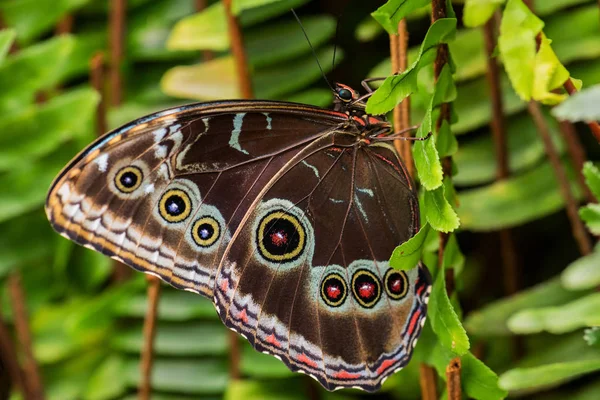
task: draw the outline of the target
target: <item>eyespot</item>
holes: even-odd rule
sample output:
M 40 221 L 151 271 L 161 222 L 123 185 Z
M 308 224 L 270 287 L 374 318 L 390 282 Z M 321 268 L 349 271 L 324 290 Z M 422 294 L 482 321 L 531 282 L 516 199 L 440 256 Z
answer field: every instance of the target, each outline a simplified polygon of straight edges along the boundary
M 306 231 L 296 216 L 282 210 L 270 212 L 264 216 L 258 225 L 256 237 L 257 241 L 257 246 L 261 255 L 266 259 L 270 261 L 292 261 L 297 259 L 302 253 L 305 247 Z
M 220 236 L 221 230 L 219 222 L 214 218 L 210 216 L 203 216 L 195 221 L 192 227 L 192 237 L 194 241 L 198 246 L 205 247 L 209 247 L 215 243 Z
M 165 192 L 162 196 L 159 203 L 159 213 L 167 222 L 174 223 L 180 222 L 186 219 L 191 214 L 191 201 L 189 195 L 184 191 L 180 189 L 172 189 Z
M 114 180 L 115 187 L 120 191 L 124 193 L 130 193 L 134 192 L 138 188 L 139 188 L 143 180 L 143 173 L 141 169 L 136 166 L 128 166 L 119 170 L 116 174 Z
M 350 90 L 345 88 L 342 88 L 337 90 L 337 94 L 340 99 L 345 102 L 348 102 L 352 100 L 353 99 L 353 95 L 351 91 Z
M 384 284 L 386 292 L 390 298 L 395 300 L 399 300 L 405 297 L 408 292 L 409 287 L 409 283 L 407 275 L 404 271 L 389 268 L 384 277 Z
M 337 307 L 341 306 L 344 302 L 347 296 L 347 286 L 343 278 L 339 274 L 335 273 L 331 273 L 324 278 L 321 285 L 321 296 L 324 302 L 328 305 L 332 307 Z
M 373 273 L 365 269 L 359 269 L 354 274 L 352 280 L 352 291 L 355 298 L 360 305 L 366 308 L 373 308 L 381 296 L 381 286 L 379 280 Z

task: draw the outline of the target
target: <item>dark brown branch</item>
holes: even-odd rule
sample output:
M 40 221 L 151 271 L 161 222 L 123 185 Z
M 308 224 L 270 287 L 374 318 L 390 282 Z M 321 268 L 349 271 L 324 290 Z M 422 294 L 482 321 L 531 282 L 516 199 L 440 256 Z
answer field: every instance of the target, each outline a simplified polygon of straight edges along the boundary
M 567 121 L 559 121 L 561 135 L 565 141 L 569 155 L 575 169 L 577 179 L 580 186 L 584 192 L 587 201 L 594 204 L 596 201 L 595 197 L 587 185 L 582 171 L 584 164 L 587 159 L 584 148 L 580 140 L 574 125 Z
M 56 35 L 62 35 L 70 33 L 73 29 L 74 21 L 73 15 L 70 14 L 65 16 L 62 20 L 60 20 L 56 27 L 55 32 Z
M 25 390 L 23 379 L 23 373 L 18 363 L 15 345 L 9 330 L 0 315 L 0 365 L 3 365 L 6 369 L 11 383 L 15 385 L 23 394 L 23 398 L 28 399 L 29 397 Z
M 570 221 L 574 237 L 578 245 L 581 254 L 585 255 L 590 253 L 592 249 L 592 244 L 584 225 L 578 215 L 578 203 L 572 191 L 567 174 L 560 160 L 560 157 L 552 141 L 549 129 L 542 113 L 540 105 L 534 101 L 529 101 L 528 106 L 529 113 L 532 117 L 543 143 L 559 184 L 560 191 L 566 206 L 567 214 Z
M 122 103 L 122 90 L 123 86 L 121 66 L 124 52 L 125 23 L 126 9 L 126 0 L 110 0 L 110 18 L 109 22 L 110 32 L 110 71 L 111 103 L 114 107 Z
M 240 26 L 236 17 L 232 14 L 231 7 L 232 0 L 225 0 L 223 1 L 225 8 L 230 42 L 231 46 L 231 51 L 235 60 L 239 88 L 241 97 L 245 99 L 250 99 L 254 97 L 253 93 L 252 84 L 247 58 Z
M 447 390 L 448 400 L 462 400 L 461 377 L 461 361 L 459 357 L 452 360 L 449 364 L 446 369 L 447 386 Z
M 402 19 L 398 26 L 398 35 L 390 35 L 390 50 L 392 65 L 392 74 L 405 71 L 408 66 L 408 33 L 406 20 Z M 410 97 L 408 97 L 393 109 L 393 121 L 395 132 L 401 131 L 410 127 Z M 410 175 L 414 177 L 414 165 L 410 142 L 403 140 L 395 140 L 393 144 L 403 160 Z M 408 137 L 411 133 L 408 131 L 401 136 Z
M 13 312 L 16 333 L 24 355 L 23 363 L 24 375 L 24 384 L 27 388 L 26 392 L 29 394 L 31 399 L 42 400 L 45 398 L 44 390 L 41 376 L 38 365 L 33 352 L 33 342 L 27 314 L 25 294 L 22 286 L 20 274 L 14 271 L 9 277 L 7 282 L 11 305 Z
M 147 277 L 148 285 L 147 289 L 148 305 L 144 321 L 143 332 L 143 346 L 140 363 L 141 373 L 141 381 L 138 394 L 138 400 L 149 400 L 151 396 L 151 388 L 152 370 L 154 354 L 154 343 L 156 332 L 156 327 L 158 304 L 160 295 L 161 285 L 160 279 L 154 276 L 148 275 Z
M 431 367 L 423 363 L 420 364 L 419 379 L 421 391 L 421 396 L 422 400 L 438 400 L 437 379 L 437 375 L 435 370 Z

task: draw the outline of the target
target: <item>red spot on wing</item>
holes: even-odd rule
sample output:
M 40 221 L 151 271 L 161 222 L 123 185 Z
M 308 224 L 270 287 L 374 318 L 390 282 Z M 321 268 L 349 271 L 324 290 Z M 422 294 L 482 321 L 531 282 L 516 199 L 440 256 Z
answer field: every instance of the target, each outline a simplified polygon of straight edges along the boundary
M 246 310 L 245 308 L 238 314 L 237 318 L 241 320 L 245 323 L 248 323 L 248 319 Z
M 226 293 L 228 291 L 229 287 L 229 280 L 227 279 L 222 279 L 220 287 L 221 291 Z
M 368 299 L 372 298 L 375 294 L 375 286 L 373 283 L 369 282 L 363 282 L 358 289 L 359 295 L 362 298 Z
M 317 363 L 310 359 L 303 353 L 298 357 L 298 361 L 307 365 L 313 368 L 317 368 Z
M 332 285 L 327 287 L 327 296 L 332 299 L 335 300 L 337 300 L 341 294 L 341 291 L 339 287 L 334 285 Z
M 350 373 L 346 371 L 340 371 L 334 375 L 334 378 L 341 379 L 356 379 L 360 378 L 360 374 L 354 373 Z
M 382 373 L 387 369 L 394 364 L 394 361 L 392 360 L 385 360 L 377 370 L 377 374 L 381 374 Z
M 277 347 L 281 347 L 281 344 L 275 337 L 273 333 L 266 338 L 266 340 L 268 343 L 273 345 Z
M 285 232 L 281 231 L 276 231 L 278 232 L 275 232 L 270 235 L 271 239 L 271 241 L 274 245 L 279 247 L 288 243 L 288 236 Z
M 398 278 L 391 283 L 391 288 L 392 292 L 397 293 L 398 293 L 401 291 L 402 285 L 402 280 L 399 278 Z

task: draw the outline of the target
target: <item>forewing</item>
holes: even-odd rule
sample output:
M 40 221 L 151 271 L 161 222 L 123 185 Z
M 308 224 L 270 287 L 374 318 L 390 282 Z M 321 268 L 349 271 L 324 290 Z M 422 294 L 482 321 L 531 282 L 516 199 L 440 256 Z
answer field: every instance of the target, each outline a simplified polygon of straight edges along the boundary
M 106 254 L 139 270 L 156 275 L 176 287 L 195 291 L 212 298 L 214 275 L 224 250 L 253 201 L 263 187 L 293 156 L 343 120 L 330 115 L 325 110 L 274 102 L 224 102 L 172 109 L 143 118 L 104 136 L 88 147 L 65 168 L 54 182 L 47 199 L 46 212 L 54 228 L 64 236 L 78 243 Z

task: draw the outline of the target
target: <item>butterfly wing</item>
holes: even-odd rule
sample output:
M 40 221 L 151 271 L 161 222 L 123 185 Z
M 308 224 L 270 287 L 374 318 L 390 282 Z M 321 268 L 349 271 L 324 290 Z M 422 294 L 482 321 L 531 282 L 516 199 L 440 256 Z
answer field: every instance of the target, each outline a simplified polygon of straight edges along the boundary
M 156 275 L 176 287 L 195 291 L 212 299 L 215 273 L 226 246 L 261 188 L 297 153 L 347 118 L 321 109 L 287 103 L 251 101 L 237 101 L 199 104 L 163 111 L 135 121 L 100 138 L 81 153 L 61 172 L 53 184 L 47 198 L 46 212 L 55 230 L 78 243 L 106 254 L 139 270 Z
M 348 137 L 346 129 L 332 135 L 328 144 L 321 140 L 297 153 L 260 193 L 232 239 L 219 268 L 215 289 L 215 304 L 224 323 L 247 338 L 256 349 L 282 359 L 290 369 L 310 374 L 329 390 L 344 387 L 356 387 L 370 391 L 378 390 L 385 378 L 408 363 L 425 317 L 430 285 L 429 273 L 423 266 L 404 272 L 391 269 L 387 261 L 394 248 L 411 237 L 418 229 L 418 204 L 409 179 L 393 147 L 386 145 L 356 146 L 356 137 Z

